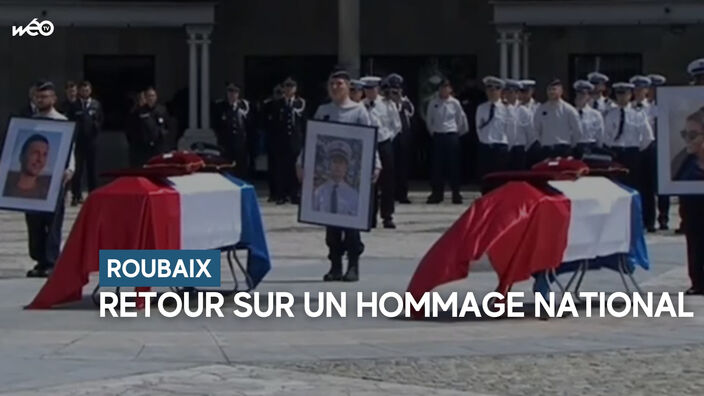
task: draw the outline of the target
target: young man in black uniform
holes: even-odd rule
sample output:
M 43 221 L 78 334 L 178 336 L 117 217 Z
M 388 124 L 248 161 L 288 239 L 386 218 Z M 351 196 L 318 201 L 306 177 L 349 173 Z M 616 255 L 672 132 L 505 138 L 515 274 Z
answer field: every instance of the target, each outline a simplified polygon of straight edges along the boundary
M 296 174 L 296 160 L 301 149 L 305 125 L 305 113 L 306 103 L 304 99 L 297 95 L 297 83 L 290 77 L 283 82 L 283 96 L 272 104 L 272 152 L 276 159 L 276 165 L 274 169 L 274 176 L 279 195 L 276 202 L 279 205 L 289 202 L 299 204 L 299 186 Z
M 218 144 L 223 150 L 223 155 L 226 159 L 236 162 L 234 173 L 236 177 L 243 179 L 248 176 L 248 162 L 247 127 L 247 118 L 249 111 L 249 104 L 240 98 L 240 88 L 234 84 L 230 83 L 226 85 L 226 98 L 216 104 L 213 119 Z
M 84 81 L 79 84 L 77 99 L 67 105 L 66 116 L 71 120 L 76 122 L 76 137 L 75 141 L 76 171 L 72 181 L 72 196 L 71 205 L 75 206 L 82 202 L 82 185 L 83 171 L 85 167 L 88 190 L 93 191 L 97 186 L 96 158 L 97 150 L 96 140 L 101 131 L 104 117 L 101 104 L 91 97 L 92 93 L 92 84 L 88 81 Z
M 157 103 L 158 98 L 156 90 L 151 86 L 144 91 L 145 100 L 145 104 L 136 109 L 131 120 L 130 131 L 130 149 L 133 162 L 131 166 L 138 167 L 142 166 L 152 157 L 162 153 L 167 149 L 167 140 L 169 132 L 168 122 L 169 116 L 165 107 Z

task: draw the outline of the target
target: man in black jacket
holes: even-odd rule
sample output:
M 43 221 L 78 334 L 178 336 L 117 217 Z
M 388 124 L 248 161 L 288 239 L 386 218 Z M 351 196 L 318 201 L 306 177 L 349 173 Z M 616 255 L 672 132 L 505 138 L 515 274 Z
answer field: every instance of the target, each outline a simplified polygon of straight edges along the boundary
M 82 185 L 83 173 L 85 169 L 88 192 L 93 191 L 97 186 L 96 158 L 97 150 L 97 138 L 101 131 L 104 117 L 101 104 L 92 97 L 92 84 L 88 81 L 84 81 L 79 84 L 78 99 L 66 104 L 66 116 L 71 120 L 76 122 L 76 135 L 75 144 L 76 166 L 75 172 L 72 182 L 72 196 L 71 205 L 75 206 L 82 202 Z
M 213 114 L 214 114 L 213 121 L 218 144 L 223 150 L 223 156 L 228 159 L 235 162 L 235 176 L 242 179 L 247 178 L 248 172 L 247 119 L 250 109 L 249 103 L 245 100 L 240 98 L 240 88 L 234 84 L 228 83 L 226 86 L 226 98 L 216 103 Z
M 163 153 L 167 148 L 167 140 L 169 132 L 169 126 L 168 124 L 169 116 L 164 106 L 157 103 L 158 98 L 156 90 L 151 86 L 144 91 L 145 99 L 145 104 L 135 109 L 130 118 L 129 132 L 129 136 L 131 156 L 133 162 L 130 166 L 137 167 L 142 166 L 152 157 Z
M 279 194 L 276 204 L 280 205 L 289 201 L 294 204 L 299 204 L 299 189 L 295 166 L 297 157 L 301 149 L 305 124 L 305 110 L 306 104 L 305 100 L 297 95 L 297 83 L 290 77 L 283 82 L 283 97 L 272 103 L 272 151 L 276 159 L 275 166 L 273 170 Z

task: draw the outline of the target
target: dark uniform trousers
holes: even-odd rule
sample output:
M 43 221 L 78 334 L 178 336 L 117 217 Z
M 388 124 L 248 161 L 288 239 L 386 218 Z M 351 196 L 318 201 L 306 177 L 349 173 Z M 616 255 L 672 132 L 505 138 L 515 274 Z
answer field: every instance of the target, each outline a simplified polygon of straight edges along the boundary
M 231 136 L 224 140 L 222 145 L 225 150 L 224 154 L 227 159 L 235 162 L 235 167 L 231 173 L 236 177 L 242 179 L 247 179 L 249 171 L 248 156 L 248 148 L 246 134 L 239 130 L 238 133 L 229 132 Z
M 656 216 L 656 200 L 655 196 L 656 192 L 656 184 L 657 178 L 656 173 L 656 148 L 655 144 L 652 144 L 641 153 L 642 166 L 641 164 L 642 174 L 641 187 L 642 189 L 641 194 L 644 225 L 648 228 L 652 228 L 655 226 Z
M 289 198 L 293 200 L 297 198 L 299 187 L 296 171 L 296 161 L 301 149 L 301 137 L 295 132 L 289 135 L 283 132 L 275 138 L 274 148 L 275 158 L 276 158 L 274 171 L 276 188 L 278 189 L 278 198 L 281 199 Z
M 85 168 L 87 185 L 89 191 L 93 191 L 97 186 L 96 158 L 97 150 L 96 138 L 92 137 L 80 136 L 76 139 L 75 152 L 75 171 L 71 183 L 72 197 L 82 196 L 81 187 L 84 169 Z
M 444 193 L 445 179 L 444 174 L 449 179 L 449 183 L 453 193 L 459 193 L 460 189 L 460 180 L 459 157 L 460 153 L 459 136 L 457 132 L 443 133 L 436 133 L 432 135 L 433 139 L 432 166 L 431 180 L 432 194 L 441 198 Z
M 510 161 L 508 169 L 516 171 L 524 170 L 526 169 L 527 157 L 525 146 L 515 146 L 511 147 L 510 152 Z
M 542 161 L 543 150 L 539 142 L 536 141 L 529 147 L 526 154 L 527 156 L 527 168 L 530 169 L 534 165 Z
M 704 291 L 704 222 L 701 221 L 704 217 L 704 196 L 679 196 L 682 221 L 682 226 L 686 238 L 687 248 L 688 272 L 691 282 L 692 288 L 700 291 Z
M 329 249 L 329 253 L 328 258 L 332 261 L 339 259 L 347 252 L 348 260 L 350 257 L 355 258 L 360 256 L 364 250 L 364 245 L 361 240 L 360 231 L 356 230 L 336 227 L 326 227 L 326 244 Z
M 478 155 L 478 167 L 481 179 L 489 173 L 504 171 L 509 169 L 511 162 L 511 155 L 507 144 L 490 144 L 480 143 Z
M 392 140 L 388 140 L 378 143 L 377 148 L 382 166 L 378 182 L 374 187 L 375 192 L 374 211 L 375 221 L 380 208 L 382 220 L 391 220 L 395 207 L 395 199 L 394 188 L 395 190 L 394 148 Z
M 65 193 L 62 189 L 59 194 L 56 211 L 52 213 L 44 212 L 26 212 L 25 216 L 29 237 L 29 256 L 43 268 L 53 268 L 54 265 L 59 255 L 61 240 L 61 233 L 64 216 L 64 199 Z
M 628 174 L 619 179 L 626 185 L 637 190 L 641 196 L 642 201 L 644 199 L 643 190 L 643 171 L 642 167 L 643 163 L 643 156 L 638 147 L 616 147 L 611 149 L 616 155 L 616 161 L 625 167 L 629 170 Z
M 407 199 L 409 189 L 408 185 L 409 173 L 409 168 L 411 161 L 412 134 L 410 129 L 406 130 L 404 129 L 401 133 L 397 134 L 393 140 L 394 164 L 395 186 L 394 191 L 396 200 Z

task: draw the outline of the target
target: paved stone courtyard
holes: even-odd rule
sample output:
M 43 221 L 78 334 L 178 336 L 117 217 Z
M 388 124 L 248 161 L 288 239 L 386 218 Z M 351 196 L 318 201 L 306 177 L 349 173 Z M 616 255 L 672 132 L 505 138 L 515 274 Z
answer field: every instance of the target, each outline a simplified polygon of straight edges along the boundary
M 81 394 L 133 394 L 322 395 L 408 395 L 527 394 L 536 393 L 562 395 L 605 394 L 701 394 L 704 375 L 704 297 L 686 298 L 686 309 L 696 313 L 692 319 L 597 318 L 468 320 L 411 321 L 379 318 L 287 319 L 238 319 L 230 315 L 220 319 L 159 318 L 101 319 L 89 300 L 60 309 L 45 311 L 23 311 L 44 281 L 22 277 L 31 264 L 26 256 L 26 233 L 22 214 L 0 211 L 0 393 L 76 395 Z M 290 291 L 300 303 L 304 291 L 365 292 L 403 291 L 422 255 L 467 206 L 422 204 L 426 194 L 417 192 L 412 198 L 417 204 L 397 206 L 397 230 L 376 230 L 363 236 L 366 249 L 361 266 L 361 281 L 354 284 L 320 282 L 327 267 L 321 228 L 296 223 L 296 207 L 261 203 L 274 267 L 258 291 Z M 684 238 L 669 231 L 647 236 L 653 270 L 635 273 L 644 290 L 675 292 L 686 289 Z M 473 265 L 468 279 L 442 287 L 442 292 L 470 290 L 480 294 L 492 291 L 497 279 L 485 261 Z M 623 287 L 617 273 L 605 270 L 588 273 L 582 291 L 622 291 Z M 64 231 L 67 235 L 78 210 L 69 207 Z M 530 291 L 530 282 L 520 283 L 513 291 Z M 92 290 L 95 278 L 84 292 Z

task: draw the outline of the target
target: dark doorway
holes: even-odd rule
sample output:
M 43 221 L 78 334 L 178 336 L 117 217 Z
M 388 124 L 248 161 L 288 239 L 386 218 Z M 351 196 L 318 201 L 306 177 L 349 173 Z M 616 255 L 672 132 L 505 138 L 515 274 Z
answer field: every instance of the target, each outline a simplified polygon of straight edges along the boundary
M 125 118 L 132 106 L 136 93 L 150 85 L 154 85 L 155 77 L 155 63 L 154 56 L 134 55 L 85 55 L 84 60 L 84 77 L 92 83 L 95 97 L 101 101 L 104 107 L 105 117 L 104 130 L 123 130 L 125 123 Z

